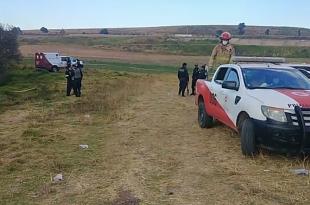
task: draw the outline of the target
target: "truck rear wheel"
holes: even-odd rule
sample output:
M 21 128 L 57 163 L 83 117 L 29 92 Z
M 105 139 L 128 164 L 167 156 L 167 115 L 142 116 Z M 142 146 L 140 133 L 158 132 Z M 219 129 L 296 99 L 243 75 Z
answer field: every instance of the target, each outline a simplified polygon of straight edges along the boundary
M 51 71 L 52 72 L 58 72 L 59 70 L 60 69 L 56 66 L 52 66 Z
M 248 156 L 253 156 L 257 154 L 256 140 L 255 135 L 254 125 L 251 119 L 249 117 L 247 120 L 246 118 L 242 124 L 241 131 L 241 148 L 243 155 Z
M 207 112 L 206 113 L 205 105 L 203 100 L 200 100 L 198 106 L 198 121 L 201 128 L 211 128 L 213 124 L 213 117 L 209 116 Z

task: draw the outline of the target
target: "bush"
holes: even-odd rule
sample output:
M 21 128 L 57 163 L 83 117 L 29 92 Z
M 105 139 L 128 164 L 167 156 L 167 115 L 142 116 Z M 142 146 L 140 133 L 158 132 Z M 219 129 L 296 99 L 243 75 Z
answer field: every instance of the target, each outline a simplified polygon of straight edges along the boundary
M 12 65 L 17 63 L 20 59 L 21 55 L 18 49 L 18 37 L 19 33 L 15 31 L 17 31 L 15 27 L 9 27 L 5 28 L 4 26 L 0 25 L 0 83 L 4 81 L 5 81 L 7 69 Z
M 100 32 L 100 34 L 109 34 L 108 29 L 104 28 L 106 29 L 101 29 Z
M 215 34 L 216 37 L 219 38 L 223 32 L 223 30 L 217 30 Z
M 49 32 L 47 28 L 43 27 L 39 30 L 43 33 L 48 33 Z
M 61 29 L 59 33 L 61 35 L 65 35 L 66 33 L 64 29 Z
M 12 32 L 16 33 L 16 35 L 22 35 L 23 34 L 22 30 L 18 27 L 13 27 L 12 30 Z
M 245 30 L 246 26 L 245 23 L 241 23 L 238 25 L 239 35 L 244 35 L 245 34 Z

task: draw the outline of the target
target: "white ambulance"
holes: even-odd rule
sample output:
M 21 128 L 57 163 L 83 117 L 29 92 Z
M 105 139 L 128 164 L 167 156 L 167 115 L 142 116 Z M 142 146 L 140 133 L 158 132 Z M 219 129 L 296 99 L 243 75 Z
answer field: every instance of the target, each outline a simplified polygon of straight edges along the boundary
M 67 57 L 63 57 L 58 54 L 60 53 L 35 53 L 35 67 L 38 69 L 43 69 L 47 70 L 51 72 L 57 72 L 61 69 L 65 68 L 67 65 Z

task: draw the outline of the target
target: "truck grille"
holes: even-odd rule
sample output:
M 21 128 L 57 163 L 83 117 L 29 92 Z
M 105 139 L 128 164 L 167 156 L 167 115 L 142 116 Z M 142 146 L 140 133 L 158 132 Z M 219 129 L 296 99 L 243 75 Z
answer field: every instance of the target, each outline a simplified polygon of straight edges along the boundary
M 302 116 L 305 123 L 306 128 L 307 127 L 310 127 L 310 109 L 301 109 Z M 290 118 L 293 125 L 298 126 L 299 126 L 299 122 L 298 118 L 296 114 L 290 114 Z

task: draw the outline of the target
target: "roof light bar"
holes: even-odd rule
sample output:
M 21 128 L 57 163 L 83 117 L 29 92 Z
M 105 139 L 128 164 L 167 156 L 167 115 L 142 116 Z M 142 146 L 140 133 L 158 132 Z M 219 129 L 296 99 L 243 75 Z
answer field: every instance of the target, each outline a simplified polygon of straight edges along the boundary
M 238 56 L 234 56 L 232 59 L 233 62 L 236 63 L 276 63 L 285 63 L 286 61 L 286 59 L 285 58 L 271 57 L 250 57 Z

